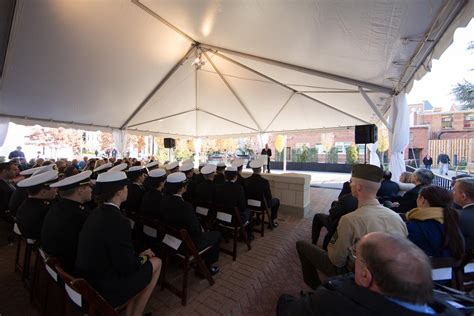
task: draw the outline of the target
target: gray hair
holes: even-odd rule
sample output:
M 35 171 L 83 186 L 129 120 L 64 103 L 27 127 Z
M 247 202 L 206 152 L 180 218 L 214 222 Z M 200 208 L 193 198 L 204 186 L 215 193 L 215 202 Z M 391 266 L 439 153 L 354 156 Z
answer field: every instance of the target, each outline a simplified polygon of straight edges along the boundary
M 430 170 L 418 168 L 414 173 L 414 174 L 420 183 L 424 185 L 429 185 L 431 184 L 433 179 L 434 179 L 434 174 Z

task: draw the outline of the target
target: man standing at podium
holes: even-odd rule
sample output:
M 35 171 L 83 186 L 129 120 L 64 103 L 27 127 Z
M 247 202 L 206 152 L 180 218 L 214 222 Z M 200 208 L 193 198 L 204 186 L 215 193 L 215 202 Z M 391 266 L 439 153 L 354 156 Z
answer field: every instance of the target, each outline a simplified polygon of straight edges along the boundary
M 267 155 L 267 173 L 270 173 L 270 157 L 272 156 L 272 152 L 270 148 L 269 149 L 268 144 L 265 144 L 265 148 L 262 150 L 261 155 Z

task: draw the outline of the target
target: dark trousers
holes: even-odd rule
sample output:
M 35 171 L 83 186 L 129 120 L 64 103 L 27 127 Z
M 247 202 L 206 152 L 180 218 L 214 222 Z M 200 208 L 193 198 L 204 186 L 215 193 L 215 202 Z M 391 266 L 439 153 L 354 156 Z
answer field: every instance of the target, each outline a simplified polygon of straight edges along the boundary
M 278 211 L 280 204 L 280 202 L 278 198 L 272 198 L 270 202 L 268 203 L 268 207 L 271 208 L 271 219 L 273 220 L 277 218 L 278 216 Z
M 326 214 L 319 213 L 314 215 L 312 225 L 312 243 L 316 245 L 319 239 L 320 232 L 322 228 L 323 227 L 324 227 L 329 230 L 329 229 L 332 225 L 332 221 L 329 215 L 327 214 Z M 323 248 L 325 249 L 324 245 Z M 323 243 L 326 244 L 326 242 Z
M 270 159 L 268 159 L 267 164 L 267 172 L 270 173 Z
M 247 235 L 249 238 L 252 234 L 253 236 L 253 218 L 251 217 L 251 213 L 249 209 L 245 209 L 245 210 L 240 212 L 241 221 L 244 226 L 247 221 L 248 223 L 249 224 L 245 227 L 247 234 Z
M 297 241 L 296 246 L 299 258 L 301 262 L 304 282 L 314 290 L 322 284 L 318 274 L 318 270 L 328 277 L 343 274 L 348 272 L 345 267 L 339 268 L 333 265 L 328 256 L 327 252 L 317 246 L 305 241 Z
M 219 255 L 219 251 L 220 247 L 219 246 L 222 236 L 220 232 L 216 231 L 211 231 L 207 232 L 203 232 L 199 239 L 194 240 L 195 245 L 198 251 L 201 251 L 209 246 L 213 246 L 203 255 L 203 258 L 207 267 L 211 267 L 212 264 L 218 261 Z

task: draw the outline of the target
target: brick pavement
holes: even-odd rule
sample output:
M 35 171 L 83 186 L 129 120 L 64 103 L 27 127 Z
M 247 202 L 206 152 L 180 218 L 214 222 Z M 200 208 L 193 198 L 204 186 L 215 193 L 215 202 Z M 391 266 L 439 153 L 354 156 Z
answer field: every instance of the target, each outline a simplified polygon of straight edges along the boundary
M 310 232 L 312 216 L 315 212 L 326 212 L 332 200 L 336 199 L 339 191 L 331 189 L 311 188 L 311 211 L 306 219 L 298 219 L 281 216 L 279 222 L 279 227 L 272 231 L 266 230 L 265 237 L 261 238 L 258 233 L 252 244 L 252 250 L 248 252 L 244 243 L 239 243 L 238 255 L 237 260 L 233 263 L 231 256 L 222 253 L 219 262 L 222 271 L 215 276 L 216 283 L 211 287 L 206 280 L 199 279 L 191 273 L 189 279 L 187 306 L 182 306 L 179 298 L 167 290 L 156 289 L 151 298 L 147 310 L 156 315 L 275 315 L 277 298 L 284 293 L 296 295 L 302 290 L 309 290 L 302 280 L 300 264 L 296 253 L 295 244 L 296 240 L 305 239 L 310 240 Z M 1 316 L 16 315 L 36 315 L 35 311 L 30 307 L 27 291 L 22 287 L 19 275 L 12 272 L 15 252 L 15 246 L 9 246 L 0 242 L 0 312 Z M 171 280 L 179 286 L 182 279 L 180 269 L 174 268 L 169 271 Z M 0 236 L 3 243 L 6 226 L 2 223 L 0 227 Z

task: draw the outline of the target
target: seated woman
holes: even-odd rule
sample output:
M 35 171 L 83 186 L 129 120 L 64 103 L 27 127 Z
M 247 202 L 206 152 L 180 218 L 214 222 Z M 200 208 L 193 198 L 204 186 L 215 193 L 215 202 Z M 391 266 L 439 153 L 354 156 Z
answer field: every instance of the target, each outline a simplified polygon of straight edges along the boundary
M 435 186 L 426 186 L 420 192 L 417 201 L 417 207 L 406 213 L 408 233 L 408 238 L 424 251 L 428 256 L 437 257 L 452 257 L 458 261 L 464 256 L 464 240 L 460 231 L 458 213 L 452 208 L 452 198 L 450 192 L 443 188 Z
M 411 172 L 403 172 L 400 176 L 399 180 L 397 183 L 399 187 L 400 191 L 399 190 L 399 195 L 402 195 L 406 192 L 414 188 L 416 186 L 415 185 L 412 181 L 412 177 L 413 173 Z
M 161 267 L 161 260 L 149 249 L 136 256 L 134 252 L 131 237 L 131 228 L 129 220 L 121 214 L 120 206 L 127 198 L 127 178 L 124 172 L 106 172 L 99 175 L 94 189 L 100 206 L 91 212 L 84 224 L 79 237 L 78 249 L 76 263 L 76 274 L 86 279 L 112 306 L 117 307 L 134 298 L 127 306 L 127 315 L 142 315 L 147 302 L 157 282 Z

